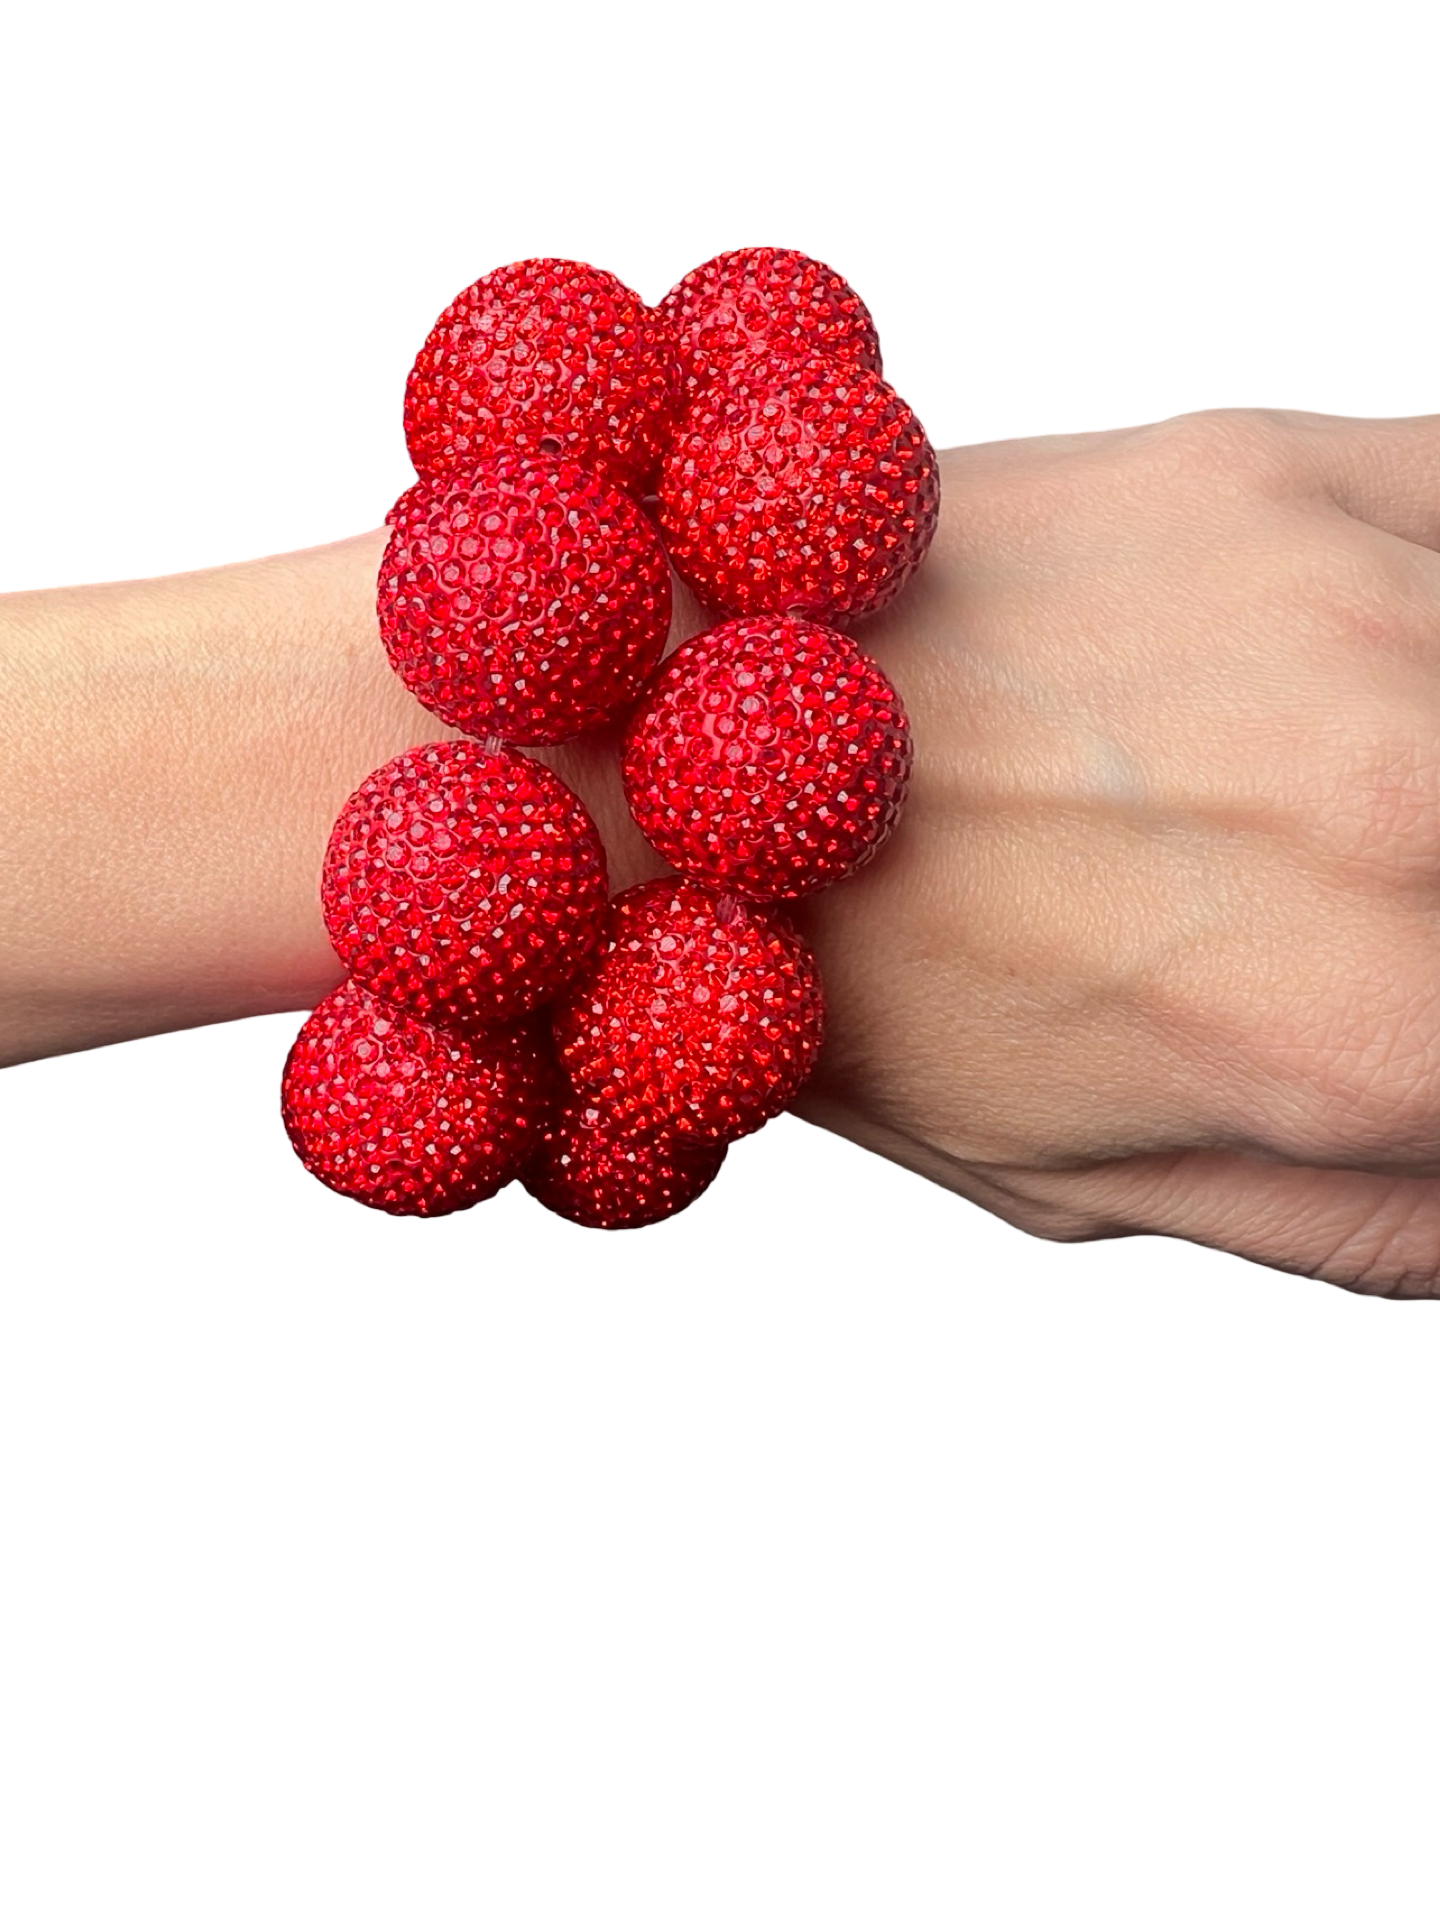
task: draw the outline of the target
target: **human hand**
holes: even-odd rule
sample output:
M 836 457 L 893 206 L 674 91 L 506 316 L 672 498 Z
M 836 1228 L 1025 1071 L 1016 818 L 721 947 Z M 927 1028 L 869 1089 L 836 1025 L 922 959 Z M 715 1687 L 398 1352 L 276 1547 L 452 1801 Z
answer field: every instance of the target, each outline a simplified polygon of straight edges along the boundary
M 943 520 L 924 569 L 894 607 L 856 631 L 896 682 L 913 719 L 917 760 L 907 810 L 893 841 L 868 869 L 796 909 L 822 960 L 832 1018 L 824 1056 L 795 1110 L 947 1185 L 1025 1231 L 1058 1241 L 1147 1233 L 1177 1236 L 1363 1291 L 1414 1296 L 1440 1293 L 1440 671 L 1440 416 L 1378 421 L 1256 410 L 1213 410 L 1119 431 L 995 443 L 942 454 Z

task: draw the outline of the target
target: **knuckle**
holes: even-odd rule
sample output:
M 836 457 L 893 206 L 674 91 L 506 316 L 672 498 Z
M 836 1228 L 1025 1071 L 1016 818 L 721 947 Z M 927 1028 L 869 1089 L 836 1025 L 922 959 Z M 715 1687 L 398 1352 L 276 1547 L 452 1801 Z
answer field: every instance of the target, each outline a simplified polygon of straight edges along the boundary
M 1250 408 L 1210 408 L 1179 414 L 1157 424 L 1152 444 L 1183 471 L 1209 477 L 1261 480 L 1288 470 L 1289 454 L 1284 423 L 1272 411 Z

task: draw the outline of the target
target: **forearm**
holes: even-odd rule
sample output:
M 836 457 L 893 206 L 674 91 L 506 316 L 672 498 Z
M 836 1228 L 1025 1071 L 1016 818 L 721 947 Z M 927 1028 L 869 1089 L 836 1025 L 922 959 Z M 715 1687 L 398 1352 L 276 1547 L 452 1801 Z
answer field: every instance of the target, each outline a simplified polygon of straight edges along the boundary
M 375 627 L 374 582 L 385 534 L 380 529 L 331 546 L 169 578 L 0 597 L 0 646 L 7 666 L 0 729 L 9 798 L 8 832 L 0 840 L 0 1065 L 231 1018 L 311 1006 L 343 977 L 320 918 L 318 875 L 330 824 L 345 799 L 368 771 L 414 743 L 457 736 L 417 703 L 389 667 Z M 661 870 L 625 813 L 613 744 L 599 738 L 541 752 L 595 810 L 612 862 L 612 886 Z M 692 602 L 681 596 L 676 633 L 697 625 Z

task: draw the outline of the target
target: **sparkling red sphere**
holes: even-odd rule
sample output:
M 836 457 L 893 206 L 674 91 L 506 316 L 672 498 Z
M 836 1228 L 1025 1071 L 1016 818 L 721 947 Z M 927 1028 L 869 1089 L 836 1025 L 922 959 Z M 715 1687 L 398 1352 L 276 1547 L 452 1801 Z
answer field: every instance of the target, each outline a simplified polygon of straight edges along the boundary
M 741 360 L 769 351 L 784 351 L 796 357 L 832 357 L 882 372 L 880 345 L 871 315 L 856 291 L 832 268 L 796 250 L 760 247 L 726 251 L 691 270 L 659 301 L 657 309 L 672 325 L 689 400 Z
M 606 912 L 607 880 L 603 843 L 585 807 L 557 775 L 524 755 L 460 740 L 427 743 L 396 756 L 368 776 L 342 807 L 332 829 L 322 868 L 322 908 L 331 943 L 353 976 L 372 991 L 417 1013 L 464 1028 L 517 1017 L 556 995 L 592 955 Z
M 613 1122 L 598 1106 L 572 1100 L 559 1109 L 546 1129 L 542 1146 L 521 1174 L 522 1185 L 548 1209 L 579 1225 L 618 1230 L 652 1224 L 684 1209 L 712 1184 L 726 1155 L 727 1145 Z
M 506 444 L 545 454 L 564 453 L 635 491 L 646 487 L 681 401 L 678 362 L 669 324 L 614 275 L 579 261 L 535 257 L 499 267 L 461 292 L 438 318 L 412 366 L 405 390 L 404 421 L 407 444 L 417 472 L 430 478 L 453 472 Z
M 660 526 L 672 564 L 706 607 L 734 614 L 798 612 L 831 623 L 872 614 L 898 594 L 926 554 L 938 518 L 939 482 L 936 456 L 914 412 L 879 375 L 861 366 L 821 357 L 802 361 L 775 355 L 742 363 L 700 393 L 671 442 L 660 472 L 658 510 Z
M 616 719 L 629 708 L 662 653 L 671 617 L 670 569 L 657 530 L 629 495 L 571 461 L 549 461 L 508 449 L 431 486 L 418 483 L 397 500 L 379 576 L 377 602 L 380 633 L 390 663 L 417 700 L 449 725 L 467 733 L 526 744 L 558 742 Z
M 938 462 L 915 414 L 884 379 L 875 324 L 859 295 L 832 267 L 792 249 L 742 247 L 701 263 L 652 308 L 615 276 L 583 262 L 535 257 L 495 269 L 462 291 L 432 326 L 406 380 L 403 425 L 417 477 L 390 509 L 375 604 L 386 658 L 417 702 L 465 738 L 413 746 L 367 776 L 338 813 L 325 851 L 320 890 L 327 933 L 351 976 L 308 1016 L 285 1061 L 281 1113 L 306 1168 L 334 1191 L 396 1214 L 439 1214 L 476 1204 L 517 1176 L 545 1208 L 602 1230 L 652 1224 L 689 1206 L 715 1179 L 731 1142 L 753 1132 L 794 1102 L 825 1042 L 825 1003 L 816 961 L 783 907 L 866 866 L 896 827 L 912 766 L 910 727 L 896 688 L 843 628 L 889 604 L 923 560 L 939 518 Z M 633 819 L 675 873 L 607 898 L 606 853 L 592 818 L 564 780 L 517 749 L 555 744 L 625 721 L 621 776 Z M 663 658 L 671 617 L 671 568 L 720 622 Z
M 650 844 L 673 866 L 703 881 L 758 899 L 799 897 L 855 873 L 879 851 L 899 818 L 912 766 L 911 734 L 899 695 L 880 667 L 847 636 L 794 616 L 762 616 L 730 621 L 688 638 L 668 658 L 629 722 L 624 744 L 623 779 L 630 811 Z
M 554 1069 L 537 1020 L 496 1028 L 468 1038 L 431 1024 L 347 981 L 323 999 L 303 1023 L 284 1064 L 281 1093 L 282 1118 L 292 1145 L 309 1172 L 334 1191 L 374 1208 L 398 1215 L 439 1215 L 461 1210 L 489 1197 L 516 1176 L 543 1140 L 555 1093 Z
M 718 892 L 686 877 L 668 877 L 631 887 L 612 900 L 599 956 L 551 1010 L 558 1059 L 576 1094 L 616 1124 L 663 1126 L 690 1137 L 729 1142 L 755 1130 L 784 1109 L 796 1095 L 817 1060 L 824 1033 L 823 995 L 814 956 L 781 913 Z

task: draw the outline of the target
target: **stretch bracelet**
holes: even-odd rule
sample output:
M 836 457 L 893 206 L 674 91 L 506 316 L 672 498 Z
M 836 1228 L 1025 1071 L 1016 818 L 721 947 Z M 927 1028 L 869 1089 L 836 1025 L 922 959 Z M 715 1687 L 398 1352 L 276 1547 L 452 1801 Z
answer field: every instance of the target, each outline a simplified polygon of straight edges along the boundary
M 919 421 L 884 378 L 871 314 L 838 273 L 797 251 L 760 248 L 726 252 L 692 270 L 653 308 L 607 271 L 548 257 L 501 266 L 461 292 L 430 329 L 405 385 L 404 432 L 417 477 L 391 508 L 377 591 L 378 630 L 390 664 L 421 704 L 462 737 L 413 747 L 370 773 L 338 813 L 324 853 L 319 889 L 326 930 L 348 977 L 306 1017 L 283 1066 L 281 1117 L 304 1167 L 336 1193 L 395 1214 L 437 1215 L 475 1205 L 517 1178 L 544 1206 L 584 1226 L 634 1228 L 679 1212 L 711 1185 L 730 1147 L 791 1104 L 819 1057 L 826 1017 L 818 968 L 786 905 L 856 872 L 876 855 L 899 819 L 912 763 L 911 729 L 897 692 L 850 630 L 896 596 L 923 560 L 939 515 L 938 464 Z M 576 793 L 526 751 L 609 726 L 620 732 L 624 794 L 640 832 L 674 872 L 609 896 L 602 837 Z M 673 570 L 716 621 L 666 654 Z

